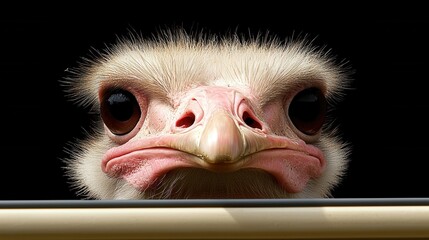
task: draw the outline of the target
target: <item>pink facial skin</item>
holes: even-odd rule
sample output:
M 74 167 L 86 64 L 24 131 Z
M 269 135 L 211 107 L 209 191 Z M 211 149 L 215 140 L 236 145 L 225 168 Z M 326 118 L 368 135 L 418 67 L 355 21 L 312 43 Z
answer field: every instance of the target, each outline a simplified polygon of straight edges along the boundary
M 320 177 L 327 163 L 320 149 L 301 140 L 293 140 L 287 137 L 274 135 L 266 123 L 272 124 L 272 119 L 262 121 L 253 111 L 248 99 L 236 90 L 223 87 L 201 87 L 191 91 L 192 98 L 187 104 L 185 112 L 173 123 L 171 133 L 155 136 L 150 136 L 125 143 L 108 151 L 102 161 L 102 170 L 110 176 L 124 179 L 138 189 L 145 190 L 156 185 L 157 180 L 172 170 L 182 168 L 201 168 L 220 173 L 237 171 L 248 168 L 260 169 L 272 175 L 284 190 L 291 193 L 296 193 L 302 191 L 310 179 Z M 283 126 L 283 122 L 278 125 Z

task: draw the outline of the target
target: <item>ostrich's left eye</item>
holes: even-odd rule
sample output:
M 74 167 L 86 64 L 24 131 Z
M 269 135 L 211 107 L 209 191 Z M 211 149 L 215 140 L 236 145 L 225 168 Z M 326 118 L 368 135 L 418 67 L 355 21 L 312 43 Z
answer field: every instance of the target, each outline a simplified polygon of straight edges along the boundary
M 325 119 L 326 109 L 326 100 L 323 94 L 320 89 L 316 88 L 308 88 L 298 93 L 293 99 L 290 104 L 289 109 L 289 117 L 297 129 L 305 134 L 310 135 L 314 135 L 321 129 Z
M 104 93 L 101 100 L 100 107 L 101 116 L 105 124 L 113 134 L 119 135 L 123 135 L 129 133 L 137 124 L 140 118 L 141 114 L 140 107 L 134 95 L 127 91 L 122 89 L 112 89 L 114 90 L 109 90 Z

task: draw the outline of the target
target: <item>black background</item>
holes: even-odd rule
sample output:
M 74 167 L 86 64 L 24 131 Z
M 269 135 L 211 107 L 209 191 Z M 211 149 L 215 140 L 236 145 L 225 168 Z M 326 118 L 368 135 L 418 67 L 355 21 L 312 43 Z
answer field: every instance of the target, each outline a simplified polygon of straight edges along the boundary
M 299 34 L 307 34 L 315 39 L 314 44 L 326 45 L 339 60 L 346 59 L 354 71 L 352 89 L 347 91 L 347 95 L 336 111 L 342 136 L 353 145 L 349 170 L 343 182 L 334 190 L 334 198 L 429 197 L 427 160 L 427 148 L 429 132 L 427 112 L 429 105 L 426 85 L 428 80 L 428 64 L 429 26 L 427 17 L 414 10 L 401 11 L 381 16 L 377 14 L 350 14 L 344 9 L 341 15 L 331 14 L 313 15 L 300 10 L 296 15 L 272 13 L 258 14 L 242 11 L 239 15 L 229 12 L 217 12 L 213 14 L 194 14 L 177 11 L 165 12 L 147 10 L 138 15 L 105 19 L 105 17 L 81 18 L 79 14 L 53 17 L 40 16 L 4 18 L 0 22 L 2 47 L 0 59 L 1 95 L 1 147 L 0 200 L 59 199 L 78 199 L 65 178 L 61 159 L 68 155 L 63 151 L 66 143 L 81 135 L 90 122 L 85 110 L 75 106 L 65 98 L 58 81 L 67 76 L 65 69 L 75 67 L 82 57 L 89 56 L 90 48 L 101 49 L 132 29 L 145 34 L 150 34 L 159 27 L 177 25 L 207 29 L 216 34 L 236 29 L 242 32 L 270 31 L 282 38 Z

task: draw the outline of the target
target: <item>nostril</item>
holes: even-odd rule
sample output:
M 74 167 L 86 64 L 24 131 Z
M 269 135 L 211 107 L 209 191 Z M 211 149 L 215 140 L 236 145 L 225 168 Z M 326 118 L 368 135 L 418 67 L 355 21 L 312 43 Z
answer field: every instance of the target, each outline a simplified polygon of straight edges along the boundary
M 186 112 L 176 123 L 176 127 L 183 128 L 187 128 L 193 125 L 195 121 L 195 117 L 194 113 L 190 112 Z
M 247 112 L 244 112 L 242 118 L 245 124 L 250 127 L 253 128 L 257 129 L 262 130 L 262 125 Z

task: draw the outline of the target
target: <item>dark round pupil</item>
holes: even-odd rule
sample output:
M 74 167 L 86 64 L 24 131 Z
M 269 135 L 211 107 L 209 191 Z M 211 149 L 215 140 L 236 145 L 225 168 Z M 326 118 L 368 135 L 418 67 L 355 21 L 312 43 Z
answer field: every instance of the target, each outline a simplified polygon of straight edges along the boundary
M 129 120 L 133 114 L 134 110 L 133 100 L 132 102 L 133 97 L 127 92 L 113 92 L 107 99 L 108 107 L 110 111 L 111 116 L 115 118 L 116 120 L 123 121 Z
M 111 132 L 117 135 L 123 135 L 129 133 L 136 126 L 140 119 L 141 111 L 138 103 L 134 95 L 127 91 L 122 89 L 114 89 L 106 91 L 104 95 L 103 93 L 101 104 L 100 102 L 100 113 L 105 125 L 109 128 Z
M 289 114 L 290 118 L 293 123 L 297 128 L 299 130 L 306 134 L 312 135 L 317 133 L 321 128 L 323 124 L 326 110 L 326 101 L 324 96 L 321 91 L 317 88 L 308 88 L 298 93 L 293 99 L 289 108 Z

